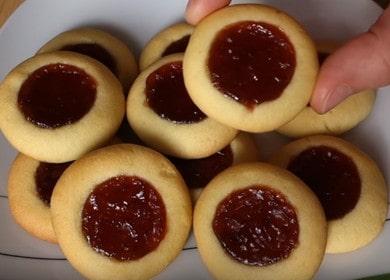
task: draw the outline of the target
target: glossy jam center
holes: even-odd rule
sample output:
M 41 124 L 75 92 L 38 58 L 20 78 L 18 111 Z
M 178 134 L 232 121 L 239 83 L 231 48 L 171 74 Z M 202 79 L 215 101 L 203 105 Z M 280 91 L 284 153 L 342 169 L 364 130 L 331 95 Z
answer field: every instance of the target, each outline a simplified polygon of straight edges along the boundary
M 86 201 L 82 213 L 82 228 L 84 235 L 91 247 L 101 254 L 115 259 L 120 261 L 135 260 L 139 259 L 156 249 L 165 235 L 167 230 L 165 205 L 160 195 L 151 184 L 140 178 L 133 176 L 120 176 L 113 177 L 97 185 Z
M 169 120 L 176 123 L 194 123 L 200 121 L 207 117 L 203 113 L 192 101 L 189 96 L 184 84 L 182 66 L 182 62 L 173 62 L 162 66 L 150 74 L 147 78 L 145 91 L 147 103 L 152 110 L 162 118 Z
M 54 188 L 58 180 L 61 176 L 65 170 L 72 162 L 60 163 L 59 164 L 53 163 L 40 162 L 35 172 L 35 180 L 36 188 L 38 195 L 42 201 L 48 205 L 50 205 L 51 197 Z
M 183 177 L 188 187 L 193 188 L 202 188 L 206 186 L 215 176 L 233 164 L 233 154 L 229 145 L 220 151 L 208 157 L 199 159 L 190 159 L 190 160 L 175 158 L 171 157 L 170 159 L 179 171 Z
M 110 71 L 116 75 L 117 75 L 117 72 L 116 65 L 115 61 L 109 52 L 101 46 L 97 44 L 89 43 L 83 43 L 85 44 L 80 44 L 68 45 L 63 47 L 62 50 L 76 52 L 81 54 L 86 55 L 97 60 L 103 64 L 109 69 L 112 70 Z
M 191 35 L 186 35 L 180 39 L 171 43 L 165 50 L 162 55 L 162 56 L 166 56 L 170 54 L 179 53 L 184 53 L 186 49 L 189 42 L 190 36 Z
M 226 27 L 217 34 L 213 42 L 209 53 L 208 64 L 211 80 L 215 87 L 223 94 L 244 105 L 249 109 L 253 109 L 258 104 L 276 99 L 280 96 L 290 81 L 294 73 L 296 63 L 295 56 L 295 50 L 287 37 L 281 30 L 274 26 L 266 23 L 249 21 L 244 21 L 233 24 Z
M 321 202 L 328 220 L 332 220 L 341 218 L 352 210 L 356 205 L 360 196 L 361 188 L 361 182 L 359 174 L 355 164 L 348 156 L 333 148 L 325 146 L 317 146 L 306 149 L 289 162 L 288 169 L 301 179 L 314 191 Z
M 21 86 L 18 96 L 18 107 L 24 115 L 26 119 L 41 128 L 56 128 L 76 122 L 89 112 L 95 101 L 96 97 L 96 83 L 94 79 L 81 69 L 74 66 L 63 64 L 51 64 L 42 67 L 34 71 Z
M 225 251 L 229 256 L 243 264 L 255 266 L 266 266 L 287 258 L 293 249 L 297 246 L 299 237 L 299 226 L 297 216 L 294 208 L 284 196 L 283 194 L 264 186 L 253 186 L 236 191 L 232 193 L 218 204 L 212 224 L 214 232 Z

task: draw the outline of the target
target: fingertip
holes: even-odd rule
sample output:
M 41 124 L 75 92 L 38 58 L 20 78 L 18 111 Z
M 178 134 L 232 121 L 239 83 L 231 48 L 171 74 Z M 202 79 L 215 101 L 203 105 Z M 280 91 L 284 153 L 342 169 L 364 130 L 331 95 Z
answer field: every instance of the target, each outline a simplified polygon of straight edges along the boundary
M 187 4 L 185 15 L 186 21 L 191 24 L 195 25 L 203 18 L 214 11 L 224 7 L 230 4 L 230 0 L 212 0 L 214 1 L 206 0 L 189 0 Z
M 186 7 L 185 14 L 185 18 L 188 23 L 192 25 L 196 25 L 199 21 L 202 15 L 202 11 L 199 11 L 199 1 L 195 0 L 189 0 Z
M 320 88 L 319 90 L 315 89 L 313 93 L 310 101 L 310 105 L 314 111 L 318 113 L 319 114 L 323 114 L 327 112 L 327 111 L 324 105 L 328 94 L 328 91 L 323 89 L 321 90 Z
M 355 93 L 354 92 L 351 86 L 347 84 L 340 84 L 330 89 L 323 88 L 325 89 L 319 89 L 314 91 L 310 104 L 315 111 L 320 114 L 324 114 L 331 110 L 343 101 L 348 97 Z

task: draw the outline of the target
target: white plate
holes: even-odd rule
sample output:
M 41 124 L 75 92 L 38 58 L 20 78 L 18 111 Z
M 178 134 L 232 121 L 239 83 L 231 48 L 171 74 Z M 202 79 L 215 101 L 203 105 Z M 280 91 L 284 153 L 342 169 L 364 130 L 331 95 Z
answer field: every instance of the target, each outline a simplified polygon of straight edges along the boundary
M 183 20 L 183 12 L 186 4 L 185 0 L 146 1 L 126 0 L 107 1 L 99 0 L 70 0 L 64 1 L 36 0 L 26 2 L 15 12 L 2 29 L 0 35 L 0 80 L 18 63 L 31 56 L 47 41 L 59 33 L 72 28 L 87 25 L 101 28 L 111 32 L 129 44 L 137 54 L 152 35 L 170 24 Z M 0 134 L 0 279 L 78 279 L 82 278 L 66 261 L 58 247 L 36 239 L 28 235 L 14 223 L 9 213 L 6 195 L 6 181 L 8 168 L 16 153 Z M 381 13 L 381 9 L 370 0 L 298 0 L 292 1 L 276 0 L 266 2 L 284 9 L 303 23 L 314 38 L 344 40 L 364 31 L 374 22 Z M 380 237 L 367 247 L 353 253 L 326 256 L 316 279 L 351 279 L 371 275 L 390 272 L 390 221 Z M 388 179 L 390 175 L 390 131 L 388 127 L 390 100 L 390 88 L 384 88 L 380 90 L 374 112 L 364 123 L 345 136 L 372 156 L 378 163 Z M 191 238 L 185 251 L 156 279 L 211 279 L 200 260 L 197 249 L 190 249 L 196 245 Z M 258 136 L 260 145 L 265 157 L 287 139 L 272 134 Z

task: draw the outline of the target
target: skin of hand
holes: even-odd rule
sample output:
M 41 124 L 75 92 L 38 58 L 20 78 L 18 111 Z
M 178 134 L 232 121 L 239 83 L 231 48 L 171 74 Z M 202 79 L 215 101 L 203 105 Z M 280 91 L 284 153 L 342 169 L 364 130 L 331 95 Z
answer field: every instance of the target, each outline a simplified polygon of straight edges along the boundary
M 390 7 L 388 7 L 373 26 L 366 32 L 352 39 L 331 55 L 325 60 L 320 70 L 318 78 L 311 100 L 311 105 L 315 111 L 322 114 L 330 110 L 349 96 L 360 91 L 390 85 Z M 230 4 L 230 1 L 224 0 L 189 0 L 186 11 L 186 20 L 191 24 L 197 24 L 202 18 L 216 10 L 224 7 Z
M 390 84 L 390 8 L 387 8 L 374 25 L 366 32 L 352 39 L 331 55 L 325 60 L 320 70 L 317 82 L 311 100 L 311 106 L 319 113 L 324 113 L 333 108 L 347 97 L 353 94 L 366 89 L 382 87 Z
M 186 19 L 188 23 L 195 25 L 204 17 L 209 14 L 219 9 L 229 5 L 231 1 L 223 0 L 189 0 L 187 5 L 186 12 Z

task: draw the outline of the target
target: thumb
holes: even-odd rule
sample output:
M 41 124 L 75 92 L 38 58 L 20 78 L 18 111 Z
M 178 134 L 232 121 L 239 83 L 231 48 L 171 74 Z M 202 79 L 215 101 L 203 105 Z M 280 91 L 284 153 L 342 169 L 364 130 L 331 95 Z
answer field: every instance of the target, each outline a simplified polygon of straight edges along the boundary
M 311 106 L 319 113 L 324 113 L 333 108 L 347 97 L 353 94 L 366 89 L 376 88 L 390 84 L 390 46 L 390 8 L 388 8 L 368 32 L 362 34 L 350 41 L 335 52 L 326 59 L 320 70 L 317 82 L 311 100 Z
M 194 25 L 198 23 L 202 18 L 218 9 L 222 8 L 230 4 L 230 0 L 211 0 L 213 1 L 207 0 L 189 0 L 186 10 L 186 18 L 187 22 Z

